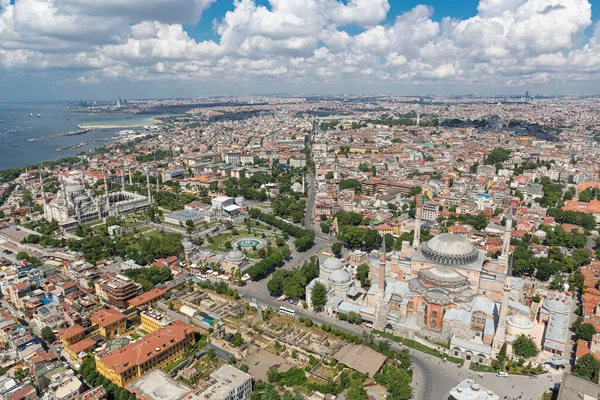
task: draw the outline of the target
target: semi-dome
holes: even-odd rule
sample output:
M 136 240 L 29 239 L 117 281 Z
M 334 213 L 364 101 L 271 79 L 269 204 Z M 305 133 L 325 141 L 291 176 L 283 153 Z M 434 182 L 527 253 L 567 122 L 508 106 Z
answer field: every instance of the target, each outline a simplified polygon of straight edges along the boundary
M 533 322 L 528 318 L 524 315 L 520 314 L 516 314 L 508 317 L 507 321 L 509 325 L 511 325 L 517 328 L 524 329 L 529 329 L 533 328 Z
M 329 281 L 333 284 L 345 284 L 351 281 L 351 277 L 350 274 L 343 270 L 337 270 L 333 272 L 332 272 L 329 277 Z
M 188 241 L 184 241 L 182 242 L 182 246 L 185 252 L 186 251 L 190 251 L 194 249 L 195 248 L 194 244 Z
M 342 268 L 342 264 L 341 260 L 338 259 L 333 257 L 330 257 L 322 264 L 322 268 L 327 271 L 331 272 Z
M 240 261 L 244 259 L 246 257 L 245 256 L 241 251 L 237 250 L 232 250 L 227 254 L 226 259 L 230 261 Z
M 85 191 L 85 188 L 82 186 L 78 184 L 73 184 L 69 185 L 66 185 L 65 190 L 68 193 L 72 193 L 81 192 Z
M 462 236 L 448 233 L 444 233 L 436 236 L 421 246 L 422 253 L 429 259 L 437 263 L 458 264 L 465 264 L 475 262 L 479 256 L 479 251 L 466 239 Z

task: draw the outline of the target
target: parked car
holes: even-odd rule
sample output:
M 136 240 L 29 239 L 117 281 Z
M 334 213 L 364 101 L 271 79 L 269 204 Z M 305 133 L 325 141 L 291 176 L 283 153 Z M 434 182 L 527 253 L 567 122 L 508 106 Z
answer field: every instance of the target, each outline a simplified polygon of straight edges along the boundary
M 509 375 L 509 374 L 503 371 L 500 371 L 496 373 L 496 376 L 501 377 L 508 377 Z
M 536 379 L 537 377 L 537 375 L 536 374 L 532 374 L 528 377 L 531 379 Z

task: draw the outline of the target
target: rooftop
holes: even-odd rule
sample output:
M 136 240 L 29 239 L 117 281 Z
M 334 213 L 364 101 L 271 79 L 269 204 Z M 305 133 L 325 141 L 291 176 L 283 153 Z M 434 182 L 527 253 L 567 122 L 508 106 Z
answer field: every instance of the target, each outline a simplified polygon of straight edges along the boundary
M 129 390 L 135 392 L 136 396 L 142 400 L 177 400 L 181 399 L 192 390 L 190 387 L 180 382 L 174 380 L 166 373 L 159 369 L 156 369 L 149 372 L 127 386 Z
M 106 309 L 100 310 L 90 318 L 91 322 L 100 326 L 101 327 L 106 327 L 110 325 L 126 318 L 124 314 L 115 309 Z

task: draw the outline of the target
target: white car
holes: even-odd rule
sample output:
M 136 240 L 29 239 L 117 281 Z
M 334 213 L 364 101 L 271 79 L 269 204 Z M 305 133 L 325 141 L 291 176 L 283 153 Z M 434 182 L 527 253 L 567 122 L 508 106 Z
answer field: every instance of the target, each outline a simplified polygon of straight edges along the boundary
M 496 376 L 501 377 L 508 377 L 509 375 L 509 374 L 503 371 L 498 371 L 500 372 L 497 372 Z

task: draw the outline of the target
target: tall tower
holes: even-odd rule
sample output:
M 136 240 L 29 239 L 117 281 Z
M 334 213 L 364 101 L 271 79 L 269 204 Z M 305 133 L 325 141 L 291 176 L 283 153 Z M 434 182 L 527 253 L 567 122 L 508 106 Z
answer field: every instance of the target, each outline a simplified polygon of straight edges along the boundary
M 149 176 L 149 171 L 147 167 L 145 170 L 146 175 L 147 185 L 148 198 L 149 204 L 152 203 L 152 199 L 150 183 Z
M 416 124 L 416 126 L 419 126 L 420 124 L 420 113 L 417 113 Z
M 41 170 L 40 168 L 39 173 L 40 189 L 42 197 L 43 205 L 45 208 L 46 201 L 46 197 L 44 188 L 42 174 L 41 175 Z
M 106 201 L 106 210 L 107 216 L 109 215 L 110 207 L 110 201 L 108 189 L 108 182 L 106 176 L 105 170 L 103 168 L 102 173 L 103 171 L 104 185 Z
M 501 266 L 508 268 L 509 264 L 510 241 L 512 233 L 512 209 L 509 209 L 506 219 L 505 230 L 503 234 L 503 238 L 502 253 L 498 259 Z
M 132 187 L 133 184 L 132 177 L 131 169 L 129 166 L 128 170 L 129 174 L 128 173 L 129 177 L 129 183 Z
M 156 176 L 156 181 L 157 187 L 157 191 L 160 191 L 160 184 L 159 180 L 160 176 L 158 175 L 160 175 L 158 170 L 157 169 Z
M 420 194 L 417 198 L 416 205 L 415 222 L 414 231 L 413 246 L 416 250 L 420 245 L 420 241 L 421 225 L 422 212 L 423 200 Z
M 124 168 L 122 164 L 121 167 L 121 187 L 122 191 L 125 191 L 125 181 Z
M 378 296 L 383 299 L 385 288 L 385 281 L 386 259 L 386 250 L 385 237 L 382 241 L 382 247 L 380 257 L 378 276 Z
M 492 356 L 495 356 L 500 350 L 502 346 L 506 341 L 506 322 L 509 303 L 509 299 L 511 287 L 508 275 L 505 279 L 502 295 L 502 297 L 497 328 L 493 340 Z

